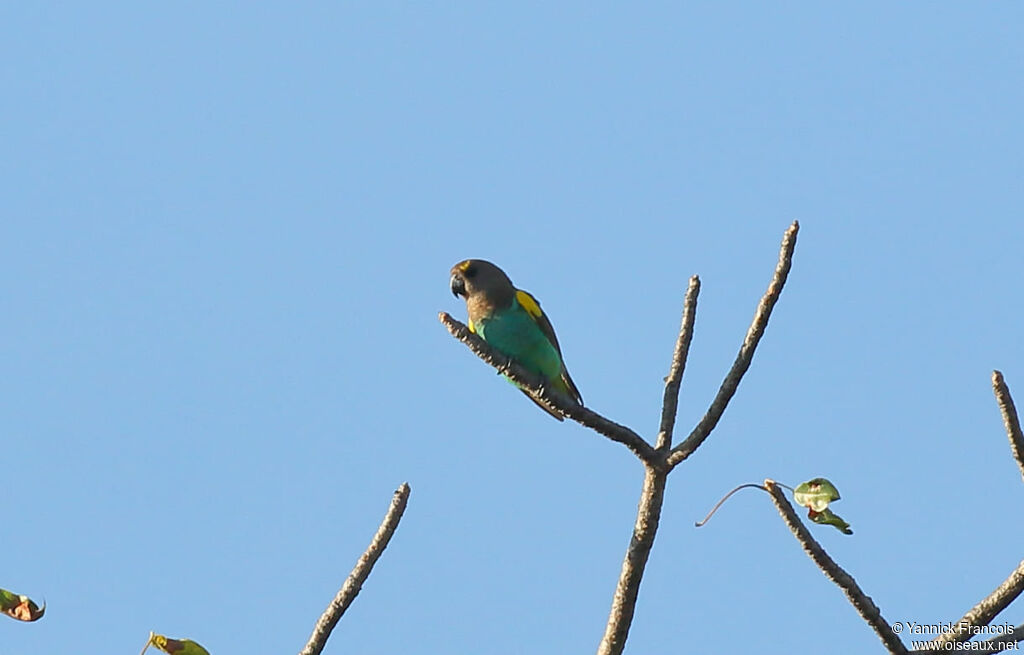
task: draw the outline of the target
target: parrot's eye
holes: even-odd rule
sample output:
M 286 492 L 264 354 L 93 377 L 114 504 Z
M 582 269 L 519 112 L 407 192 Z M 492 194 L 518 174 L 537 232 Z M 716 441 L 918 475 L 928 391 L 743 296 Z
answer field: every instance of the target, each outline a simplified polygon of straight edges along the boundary
M 474 278 L 477 271 L 475 267 L 471 265 L 464 270 L 464 275 L 468 278 Z

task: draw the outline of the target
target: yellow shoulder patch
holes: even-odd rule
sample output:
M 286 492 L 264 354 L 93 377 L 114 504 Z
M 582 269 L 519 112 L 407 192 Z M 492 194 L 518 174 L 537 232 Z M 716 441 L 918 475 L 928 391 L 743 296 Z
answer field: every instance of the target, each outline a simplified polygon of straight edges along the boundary
M 537 301 L 528 293 L 522 290 L 516 289 L 516 299 L 521 306 L 533 317 L 536 319 L 543 315 L 543 313 Z
M 468 321 L 468 328 L 471 333 L 476 334 L 476 331 L 475 326 L 472 320 L 470 318 Z

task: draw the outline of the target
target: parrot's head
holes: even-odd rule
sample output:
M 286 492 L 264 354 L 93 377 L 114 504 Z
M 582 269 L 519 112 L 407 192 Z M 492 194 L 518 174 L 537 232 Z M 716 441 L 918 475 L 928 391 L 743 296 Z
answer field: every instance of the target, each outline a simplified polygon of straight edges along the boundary
M 488 261 L 477 259 L 471 259 L 460 262 L 451 268 L 450 289 L 456 297 L 463 297 L 469 302 L 475 299 L 486 299 L 493 303 L 497 302 L 501 305 L 508 304 L 499 302 L 507 298 L 509 303 L 514 292 L 514 288 L 509 278 L 500 268 Z

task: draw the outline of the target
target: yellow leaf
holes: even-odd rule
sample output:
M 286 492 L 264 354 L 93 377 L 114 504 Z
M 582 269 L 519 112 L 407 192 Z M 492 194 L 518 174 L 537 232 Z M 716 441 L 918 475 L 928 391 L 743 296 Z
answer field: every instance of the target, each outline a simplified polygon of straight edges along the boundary
M 151 645 L 170 655 L 210 655 L 208 651 L 196 642 L 188 639 L 175 639 L 160 635 L 151 632 L 149 641 L 147 647 Z

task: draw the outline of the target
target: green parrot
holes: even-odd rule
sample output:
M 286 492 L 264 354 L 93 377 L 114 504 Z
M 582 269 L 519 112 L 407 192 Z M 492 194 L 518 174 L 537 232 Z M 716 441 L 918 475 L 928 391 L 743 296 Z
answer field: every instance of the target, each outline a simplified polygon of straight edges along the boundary
M 455 297 L 465 297 L 468 313 L 469 329 L 499 351 L 532 372 L 542 377 L 546 384 L 582 405 L 582 398 L 565 366 L 553 327 L 535 298 L 527 292 L 514 287 L 508 276 L 494 264 L 485 260 L 469 259 L 456 264 L 451 270 L 450 287 Z M 523 390 L 528 397 L 559 421 L 563 420 L 562 416 L 544 406 Z

